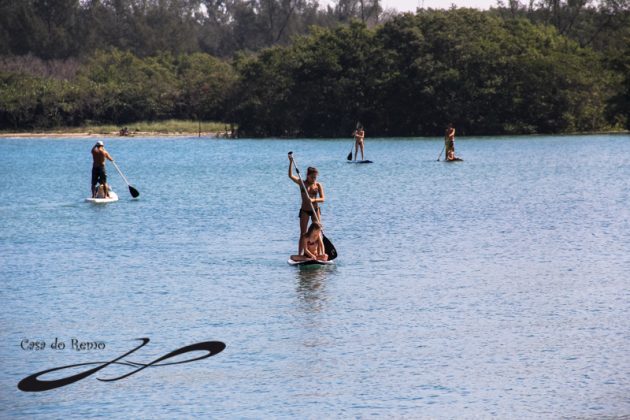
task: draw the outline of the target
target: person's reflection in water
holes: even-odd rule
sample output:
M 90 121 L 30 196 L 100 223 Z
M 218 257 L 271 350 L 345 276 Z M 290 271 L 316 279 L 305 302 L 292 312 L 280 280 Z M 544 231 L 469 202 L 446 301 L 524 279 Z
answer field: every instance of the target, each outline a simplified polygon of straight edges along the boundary
M 319 312 L 322 308 L 327 298 L 325 284 L 327 279 L 331 273 L 330 267 L 301 267 L 296 274 L 298 299 L 304 304 L 307 312 Z

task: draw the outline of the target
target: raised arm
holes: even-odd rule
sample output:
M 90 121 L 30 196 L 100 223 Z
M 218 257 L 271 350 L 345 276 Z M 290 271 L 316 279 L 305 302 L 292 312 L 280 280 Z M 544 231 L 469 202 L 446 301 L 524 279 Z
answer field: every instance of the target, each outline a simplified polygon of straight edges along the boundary
M 293 158 L 291 154 L 290 153 L 288 158 L 289 160 L 288 176 L 292 181 L 299 185 L 301 185 L 300 180 L 300 178 L 294 175 L 292 171 L 293 163 Z

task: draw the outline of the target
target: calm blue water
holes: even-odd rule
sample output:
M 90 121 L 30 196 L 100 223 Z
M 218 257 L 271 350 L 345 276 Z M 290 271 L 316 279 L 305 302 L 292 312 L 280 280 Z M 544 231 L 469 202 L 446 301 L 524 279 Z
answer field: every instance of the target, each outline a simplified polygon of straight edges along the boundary
M 110 163 L 107 173 L 121 200 L 110 205 L 88 205 L 92 139 L 0 139 L 0 417 L 84 418 L 93 416 L 167 418 L 201 416 L 220 418 L 320 417 L 515 418 L 601 417 L 630 414 L 630 136 L 459 138 L 455 144 L 465 163 L 436 162 L 442 144 L 440 139 L 366 139 L 366 156 L 375 164 L 353 165 L 345 162 L 352 140 L 104 139 L 107 148 L 141 196 L 134 200 Z M 198 362 L 148 369 L 114 383 L 96 380 L 127 374 L 131 368 L 113 365 L 73 385 L 41 393 L 19 392 L 16 383 L 30 374 L 70 364 L 112 360 L 138 345 L 137 337 L 149 337 L 152 342 L 124 360 L 145 364 L 180 347 L 212 339 L 228 344 L 222 353 Z M 285 262 L 297 250 L 299 191 L 287 177 L 287 151 L 293 150 L 300 170 L 316 165 L 327 196 L 322 215 L 326 233 L 340 253 L 335 267 L 299 270 Z M 105 342 L 104 351 L 50 350 L 55 337 L 70 346 L 71 340 Z M 22 350 L 23 339 L 46 341 L 44 351 Z M 50 380 L 78 373 L 80 369 L 41 377 Z

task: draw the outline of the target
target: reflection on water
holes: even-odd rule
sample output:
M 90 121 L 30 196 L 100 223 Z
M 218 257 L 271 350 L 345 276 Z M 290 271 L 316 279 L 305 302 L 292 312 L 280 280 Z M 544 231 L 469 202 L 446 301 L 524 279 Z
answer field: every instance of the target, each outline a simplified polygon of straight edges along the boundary
M 303 304 L 302 307 L 309 312 L 317 312 L 322 310 L 327 298 L 326 291 L 326 281 L 332 274 L 336 267 L 333 265 L 331 266 L 306 266 L 298 267 L 295 274 L 296 282 L 296 290 L 298 298 Z

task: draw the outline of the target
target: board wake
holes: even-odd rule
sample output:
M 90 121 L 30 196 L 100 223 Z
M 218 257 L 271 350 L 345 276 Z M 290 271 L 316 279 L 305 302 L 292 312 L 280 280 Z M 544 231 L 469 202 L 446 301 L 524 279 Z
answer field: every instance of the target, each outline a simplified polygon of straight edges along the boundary
M 111 196 L 108 198 L 95 198 L 89 197 L 84 200 L 88 202 L 96 204 L 104 204 L 118 201 L 119 199 L 116 193 L 110 190 L 109 195 Z
M 287 264 L 294 266 L 306 266 L 327 265 L 333 265 L 335 261 L 324 261 L 314 260 L 300 261 L 296 261 L 289 259 Z

